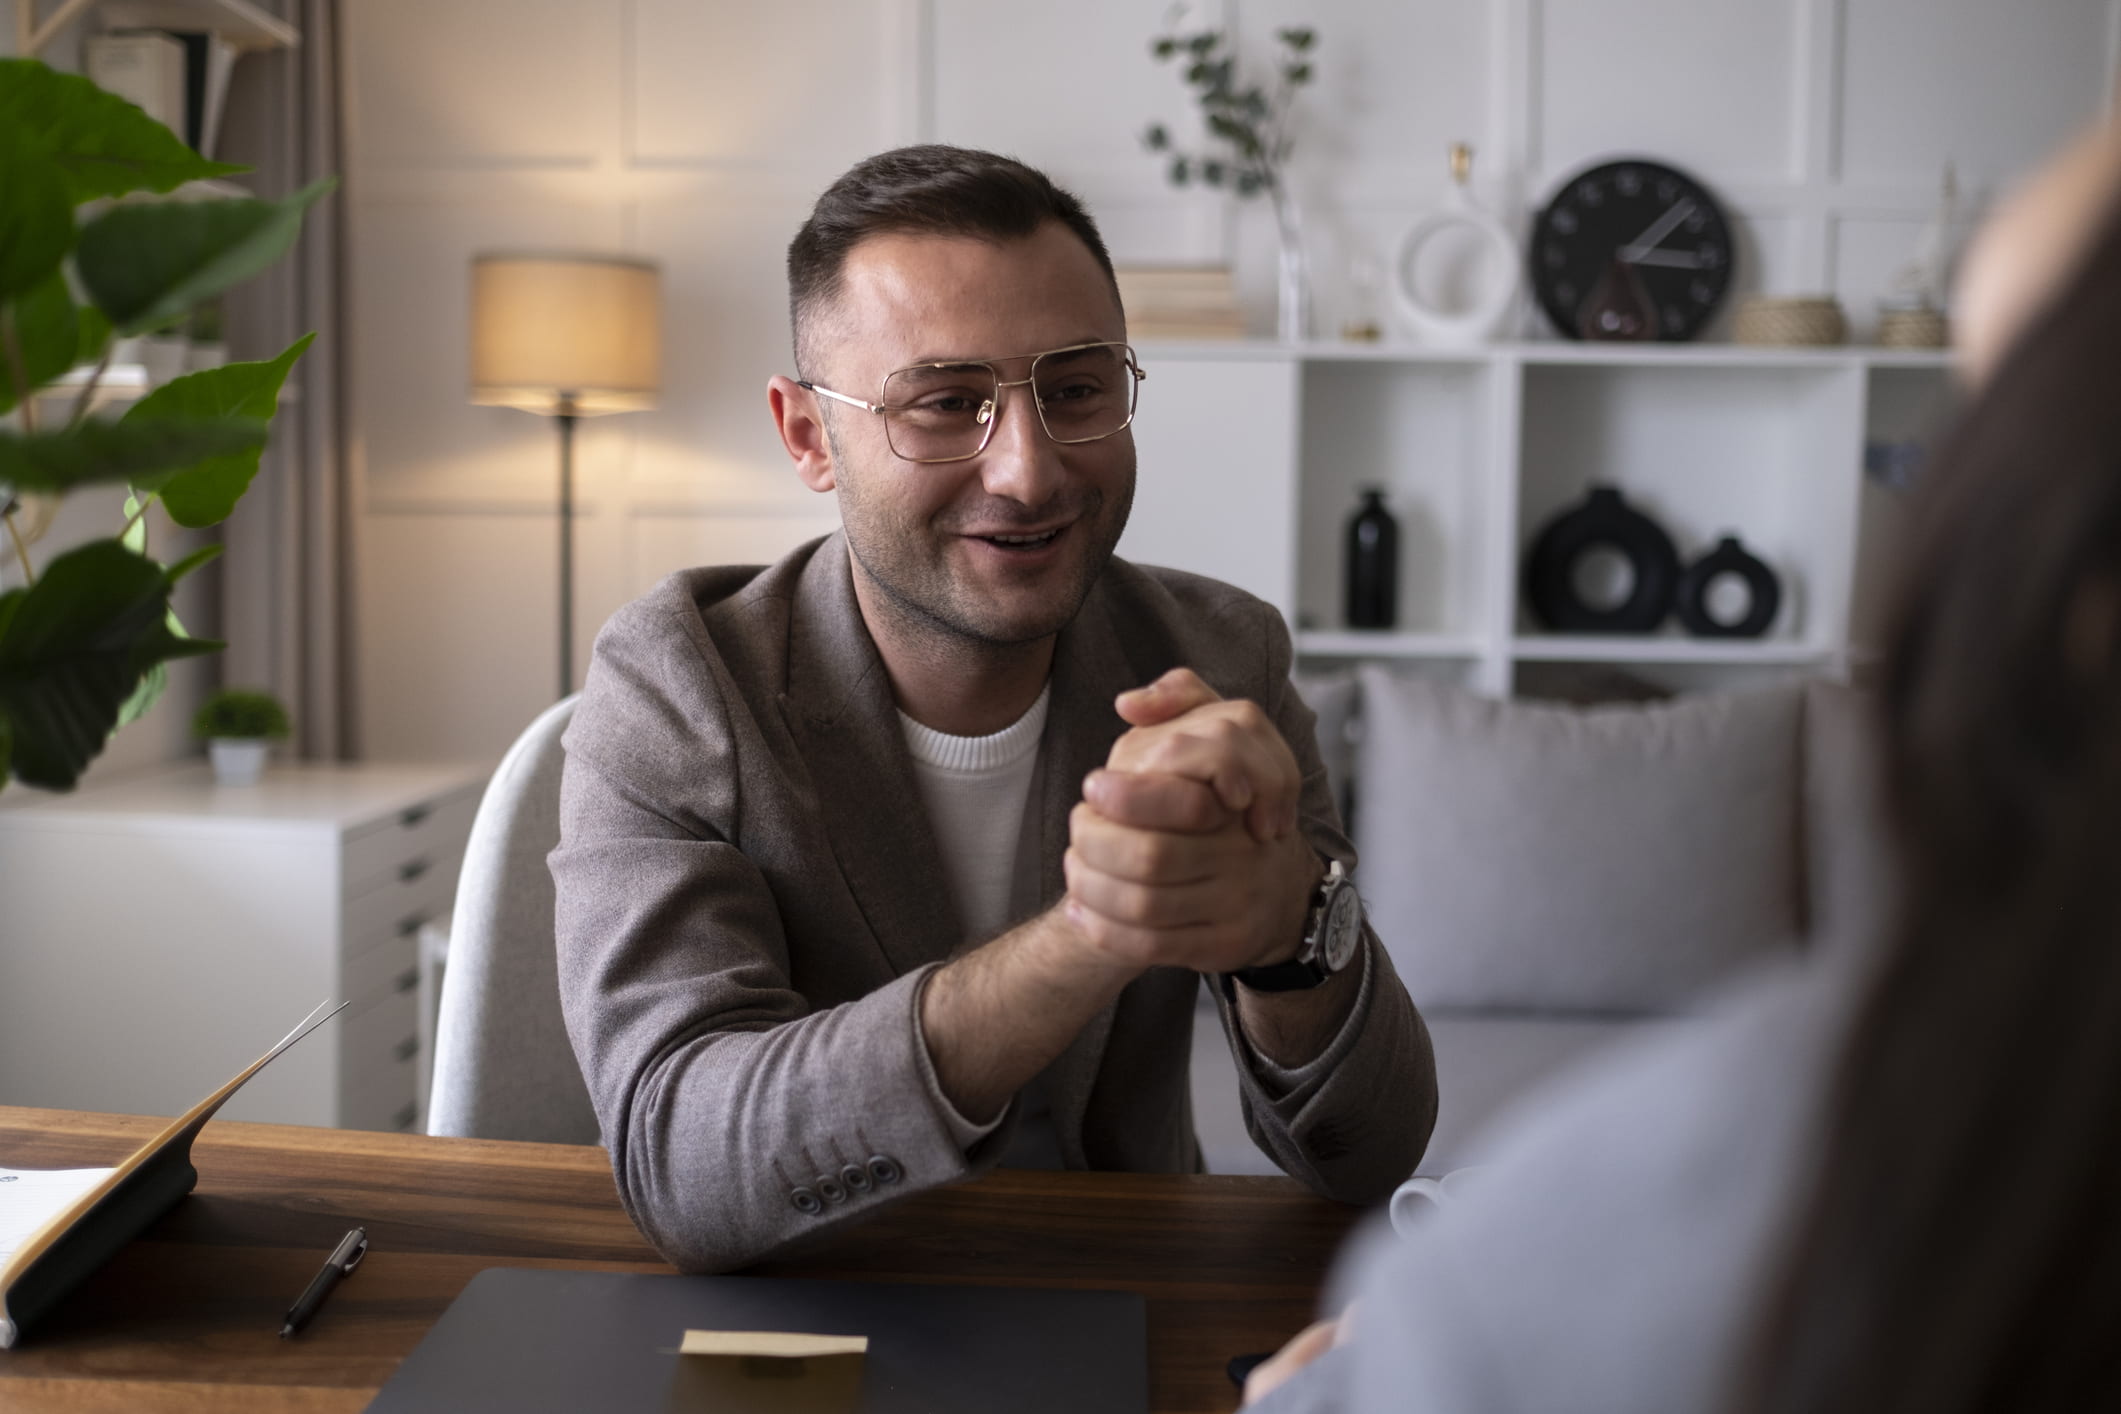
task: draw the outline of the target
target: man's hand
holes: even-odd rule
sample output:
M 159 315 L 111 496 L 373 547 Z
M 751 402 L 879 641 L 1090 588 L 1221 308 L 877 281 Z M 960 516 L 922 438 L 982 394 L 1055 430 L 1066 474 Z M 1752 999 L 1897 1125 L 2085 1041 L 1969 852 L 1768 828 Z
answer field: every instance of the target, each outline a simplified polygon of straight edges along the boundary
M 1173 776 L 1206 785 L 1227 810 L 1244 813 L 1247 828 L 1262 841 L 1295 831 L 1302 785 L 1301 772 L 1279 731 L 1256 704 L 1248 701 L 1227 702 L 1191 670 L 1179 667 L 1145 687 L 1121 694 L 1114 703 L 1118 714 L 1134 728 L 1119 739 L 1107 760 L 1110 771 Z M 1107 814 L 1124 813 L 1124 802 L 1115 798 L 1108 802 L 1118 809 Z
M 1146 689 L 1121 695 L 1117 710 L 1135 726 L 1115 744 L 1106 766 L 1085 781 L 1084 800 L 1071 815 L 1071 844 L 1065 860 L 1071 919 L 1107 954 L 1135 966 L 1171 965 L 1216 973 L 1285 960 L 1300 946 L 1309 897 L 1324 869 L 1296 826 L 1302 774 L 1275 726 L 1254 703 L 1223 701 L 1192 672 L 1179 668 Z
M 1311 896 L 1325 869 L 1297 826 L 1302 779 L 1293 755 L 1272 722 L 1251 702 L 1226 702 L 1189 670 L 1180 669 L 1118 699 L 1115 707 L 1134 727 L 1115 744 L 1106 769 L 1091 774 L 1071 821 L 1071 847 L 1065 860 L 1069 891 L 1063 906 L 1079 932 L 1108 958 L 1139 966 L 1176 965 L 1211 974 L 1286 961 L 1300 949 Z M 1341 1028 L 1359 993 L 1360 969 L 1351 968 L 1313 989 L 1269 994 L 1236 988 L 1240 1028 L 1262 1055 L 1287 1068 L 1319 1055 Z

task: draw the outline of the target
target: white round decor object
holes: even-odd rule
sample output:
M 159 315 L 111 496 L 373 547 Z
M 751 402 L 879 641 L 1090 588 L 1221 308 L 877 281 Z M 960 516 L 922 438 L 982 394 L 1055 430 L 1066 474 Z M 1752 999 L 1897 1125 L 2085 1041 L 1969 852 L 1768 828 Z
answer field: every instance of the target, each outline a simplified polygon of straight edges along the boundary
M 1393 292 L 1402 316 L 1421 342 L 1446 347 L 1470 347 L 1491 341 L 1512 309 L 1521 281 L 1519 251 L 1504 225 L 1474 202 L 1468 188 L 1472 153 L 1464 143 L 1452 147 L 1452 180 L 1443 206 L 1419 220 L 1403 239 L 1391 273 Z M 1457 299 L 1448 300 L 1424 276 L 1424 259 L 1449 246 L 1472 252 L 1473 284 Z

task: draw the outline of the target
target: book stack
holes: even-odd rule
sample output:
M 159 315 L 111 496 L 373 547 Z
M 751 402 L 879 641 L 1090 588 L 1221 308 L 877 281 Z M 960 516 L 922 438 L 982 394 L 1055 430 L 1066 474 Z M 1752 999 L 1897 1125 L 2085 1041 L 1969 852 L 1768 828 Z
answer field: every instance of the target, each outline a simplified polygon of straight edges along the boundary
M 94 36 L 83 43 L 85 76 L 105 90 L 136 104 L 201 154 L 211 156 L 218 143 L 218 132 L 237 49 L 223 37 L 205 31 L 179 33 L 139 30 Z
M 183 137 L 187 123 L 187 54 L 183 42 L 157 31 L 95 36 L 84 43 L 84 65 L 87 77 L 104 90 L 135 104 L 151 118 Z
M 1238 305 L 1230 269 L 1225 266 L 1143 266 L 1118 268 L 1115 272 L 1131 338 L 1140 339 L 1241 339 L 1246 333 L 1243 314 Z

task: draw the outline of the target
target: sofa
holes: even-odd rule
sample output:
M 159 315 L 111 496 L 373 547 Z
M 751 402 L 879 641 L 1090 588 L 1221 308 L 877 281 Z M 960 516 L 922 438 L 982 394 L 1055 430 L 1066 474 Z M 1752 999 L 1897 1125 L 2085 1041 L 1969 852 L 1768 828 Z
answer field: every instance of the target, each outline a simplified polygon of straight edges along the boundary
M 1864 699 L 1833 681 L 1794 681 L 1740 691 L 1591 706 L 1483 698 L 1427 677 L 1370 666 L 1297 680 L 1317 716 L 1320 745 L 1362 859 L 1356 874 L 1372 922 L 1429 1025 L 1439 1067 L 1440 1111 L 1421 1172 L 1438 1175 L 1477 1160 L 1479 1131 L 1521 1095 L 1612 1044 L 1653 1031 L 1753 966 L 1861 944 L 1878 928 L 1890 890 Z M 1234 1063 L 1205 996 L 1194 1032 L 1194 1115 L 1211 1172 L 1274 1172 L 1241 1128 Z

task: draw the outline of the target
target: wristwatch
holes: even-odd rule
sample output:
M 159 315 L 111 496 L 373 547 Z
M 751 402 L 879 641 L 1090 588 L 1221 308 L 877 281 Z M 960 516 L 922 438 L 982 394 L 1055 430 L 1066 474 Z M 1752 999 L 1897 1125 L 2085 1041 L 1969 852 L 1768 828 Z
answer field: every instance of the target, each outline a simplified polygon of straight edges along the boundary
M 1363 914 L 1360 899 L 1340 860 L 1333 860 L 1313 895 L 1301 948 L 1293 959 L 1283 963 L 1237 970 L 1226 974 L 1254 991 L 1279 992 L 1302 990 L 1317 987 L 1346 967 L 1355 955 L 1362 934 Z

